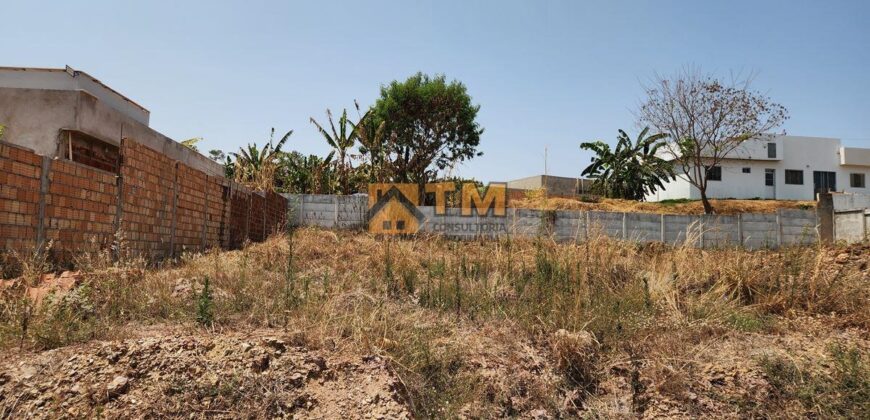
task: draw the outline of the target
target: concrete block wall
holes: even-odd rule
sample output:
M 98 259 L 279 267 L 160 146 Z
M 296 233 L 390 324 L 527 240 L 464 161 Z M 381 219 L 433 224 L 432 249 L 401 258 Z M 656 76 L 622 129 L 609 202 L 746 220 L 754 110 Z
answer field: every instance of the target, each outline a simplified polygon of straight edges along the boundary
M 820 210 L 824 209 L 822 216 L 828 223 L 829 227 L 825 232 L 827 241 L 840 241 L 849 243 L 858 242 L 870 239 L 870 194 L 844 193 L 833 193 L 821 196 L 820 200 L 824 205 L 820 206 Z
M 188 250 L 201 250 L 213 246 L 234 247 L 248 241 L 262 241 L 269 235 L 283 228 L 286 221 L 287 204 L 284 198 L 274 193 L 257 193 L 218 176 L 210 176 L 138 143 L 125 139 L 121 145 L 119 174 L 112 173 L 67 160 L 44 157 L 23 148 L 0 141 L 0 252 L 31 253 L 50 242 L 55 259 L 64 263 L 73 255 L 97 247 L 105 250 L 120 232 L 124 250 L 135 256 L 142 256 L 152 261 Z
M 485 237 L 512 235 L 527 237 L 545 235 L 559 241 L 580 241 L 600 235 L 640 242 L 662 242 L 674 245 L 686 245 L 705 248 L 740 246 L 753 249 L 815 243 L 818 239 L 818 217 L 813 210 L 782 210 L 775 214 L 703 215 L 680 215 L 587 211 L 549 211 L 509 208 L 505 217 L 484 216 L 464 217 L 457 208 L 448 208 L 445 215 L 435 215 L 433 207 L 420 206 L 425 219 L 420 232 L 434 233 L 457 239 L 471 239 Z M 345 229 L 363 229 L 367 227 L 366 214 L 367 196 L 296 195 L 287 194 L 287 198 L 291 211 L 293 224 Z

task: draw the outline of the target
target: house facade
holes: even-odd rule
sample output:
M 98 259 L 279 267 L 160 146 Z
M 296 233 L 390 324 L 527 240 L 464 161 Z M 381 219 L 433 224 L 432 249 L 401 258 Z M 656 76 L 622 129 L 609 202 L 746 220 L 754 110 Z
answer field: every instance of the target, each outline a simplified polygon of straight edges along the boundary
M 212 176 L 223 176 L 224 171 L 222 166 L 149 127 L 150 111 L 85 72 L 69 68 L 40 68 L 0 67 L 0 124 L 5 127 L 2 141 L 26 148 L 40 155 L 69 160 L 115 173 L 118 168 L 118 150 L 122 139 L 129 139 Z
M 708 175 L 707 197 L 714 198 L 800 200 L 814 200 L 818 192 L 836 191 L 841 192 L 870 193 L 870 149 L 864 148 L 844 147 L 839 139 L 833 138 L 794 136 L 772 136 L 746 141 L 725 157 Z M 665 184 L 665 188 L 647 196 L 647 201 L 658 201 L 670 199 L 700 199 L 700 191 L 689 183 L 678 167 L 678 178 Z

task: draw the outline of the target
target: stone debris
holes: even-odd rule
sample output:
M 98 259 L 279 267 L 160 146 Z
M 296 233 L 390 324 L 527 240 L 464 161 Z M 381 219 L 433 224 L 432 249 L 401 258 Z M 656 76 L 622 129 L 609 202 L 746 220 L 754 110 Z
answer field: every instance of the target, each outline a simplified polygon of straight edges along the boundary
M 150 418 L 177 417 L 256 418 L 411 418 L 401 383 L 388 369 L 387 362 L 379 357 L 326 353 L 288 344 L 293 337 L 236 333 L 213 336 L 193 335 L 177 333 L 111 342 L 95 342 L 36 353 L 24 353 L 0 359 L 0 417 L 55 418 L 61 417 Z

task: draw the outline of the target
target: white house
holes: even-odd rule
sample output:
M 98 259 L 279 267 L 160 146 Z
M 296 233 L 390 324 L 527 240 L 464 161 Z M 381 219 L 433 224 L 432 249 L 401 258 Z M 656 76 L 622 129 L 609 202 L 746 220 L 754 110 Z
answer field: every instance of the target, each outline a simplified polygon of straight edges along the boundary
M 772 136 L 767 138 L 753 139 L 745 142 L 729 154 L 709 175 L 707 194 L 708 198 L 729 198 L 748 199 L 755 198 L 789 200 L 814 200 L 817 192 L 833 191 L 870 193 L 868 182 L 870 175 L 870 149 L 864 148 L 843 147 L 839 139 L 831 138 L 792 136 Z M 665 189 L 647 196 L 648 201 L 659 201 L 669 199 L 700 199 L 700 191 L 688 182 L 681 170 L 677 168 L 678 178 L 666 184 Z

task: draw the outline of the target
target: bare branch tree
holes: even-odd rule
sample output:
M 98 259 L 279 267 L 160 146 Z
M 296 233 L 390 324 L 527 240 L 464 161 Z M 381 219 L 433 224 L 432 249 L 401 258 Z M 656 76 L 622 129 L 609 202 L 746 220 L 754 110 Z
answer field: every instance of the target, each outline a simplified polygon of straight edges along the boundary
M 707 196 L 708 172 L 726 158 L 734 158 L 739 146 L 747 140 L 771 134 L 788 119 L 787 109 L 759 92 L 751 90 L 751 78 L 741 79 L 735 76 L 727 83 L 697 68 L 688 67 L 670 77 L 656 76 L 651 84 L 644 87 L 647 98 L 640 106 L 637 115 L 641 124 L 650 125 L 660 132 L 669 134 L 669 140 L 665 149 L 674 161 L 676 170 L 681 171 L 686 180 L 699 190 L 706 214 L 714 211 Z

